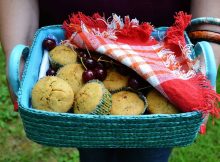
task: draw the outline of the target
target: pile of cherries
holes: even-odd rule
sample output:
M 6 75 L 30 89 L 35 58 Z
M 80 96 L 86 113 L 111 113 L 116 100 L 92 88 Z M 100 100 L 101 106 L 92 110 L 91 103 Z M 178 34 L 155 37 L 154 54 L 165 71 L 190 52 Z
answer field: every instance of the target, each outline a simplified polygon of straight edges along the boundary
M 113 67 L 122 75 L 127 76 L 129 76 L 128 83 L 128 87 L 130 87 L 136 90 L 145 89 L 147 89 L 152 86 L 147 82 L 134 71 L 128 67 L 106 56 L 101 55 L 95 52 L 90 52 L 86 50 L 79 49 L 76 51 L 78 55 L 78 61 L 81 62 L 85 69 L 85 70 L 82 75 L 82 78 L 85 83 L 89 81 L 90 80 L 97 79 L 101 81 L 105 80 L 107 73 L 108 68 Z M 44 50 L 45 49 L 49 51 L 56 47 L 56 42 L 54 39 L 50 38 L 45 38 L 42 44 Z M 56 76 L 56 73 L 57 69 L 54 69 L 50 66 L 46 73 L 47 76 L 52 75 Z M 100 59 L 100 58 L 104 58 L 105 59 Z
M 104 64 L 100 61 L 96 60 L 93 58 L 92 58 L 91 54 L 83 50 L 76 52 L 78 53 L 78 57 L 80 61 L 83 65 L 85 68 L 85 70 L 82 75 L 83 80 L 85 83 L 89 81 L 90 80 L 97 79 L 101 81 L 105 80 L 105 79 L 107 75 L 107 71 Z

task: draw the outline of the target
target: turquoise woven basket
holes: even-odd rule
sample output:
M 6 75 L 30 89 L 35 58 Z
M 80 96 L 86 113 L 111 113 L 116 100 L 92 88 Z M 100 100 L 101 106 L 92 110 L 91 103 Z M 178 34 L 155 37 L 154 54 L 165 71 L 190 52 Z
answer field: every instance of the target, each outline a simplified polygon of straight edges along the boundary
M 99 115 L 95 115 L 63 113 L 48 112 L 35 109 L 31 107 L 31 92 L 33 87 L 37 81 L 43 54 L 42 47 L 42 41 L 50 34 L 56 36 L 59 42 L 64 39 L 64 32 L 59 25 L 55 26 L 50 26 L 39 29 L 36 34 L 28 55 L 26 61 L 23 76 L 19 86 L 20 87 L 18 93 L 19 112 L 22 120 L 27 137 L 33 141 L 43 145 L 58 147 L 98 148 L 149 148 L 168 147 L 185 146 L 193 143 L 198 133 L 201 124 L 203 120 L 202 114 L 199 112 L 194 112 L 166 115 L 157 114 L 153 115 L 127 116 Z M 158 32 L 159 30 L 162 36 L 167 28 L 160 28 L 157 32 L 155 35 L 159 36 Z

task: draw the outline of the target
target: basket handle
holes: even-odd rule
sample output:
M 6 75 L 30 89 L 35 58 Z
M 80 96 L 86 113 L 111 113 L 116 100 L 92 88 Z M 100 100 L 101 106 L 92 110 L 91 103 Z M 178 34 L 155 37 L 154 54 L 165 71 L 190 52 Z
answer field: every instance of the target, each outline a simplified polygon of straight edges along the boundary
M 217 71 L 215 59 L 214 53 L 212 47 L 209 42 L 203 41 L 196 43 L 194 50 L 195 51 L 194 55 L 196 55 L 193 57 L 203 56 L 200 58 L 204 58 L 205 59 L 200 59 L 201 61 L 203 60 L 203 62 L 201 66 L 201 68 L 205 68 L 204 71 L 205 74 L 210 81 L 211 85 L 215 88 L 216 87 L 216 83 Z M 200 134 L 205 134 L 206 132 L 206 124 L 208 121 L 209 114 L 204 117 L 204 120 L 200 127 L 200 131 L 199 129 Z
M 216 85 L 217 70 L 216 65 L 214 53 L 212 47 L 209 42 L 203 41 L 196 43 L 194 50 L 195 52 L 195 57 L 201 56 L 201 58 L 204 58 L 202 63 L 201 68 L 205 68 L 204 71 L 205 74 L 210 81 L 212 86 L 215 87 Z M 201 60 L 202 62 L 202 59 Z
M 20 75 L 20 65 L 22 57 L 24 58 L 24 60 L 26 59 L 29 53 L 29 47 L 25 46 L 26 45 L 19 44 L 14 47 L 11 53 L 9 58 L 8 71 L 8 75 L 9 83 L 11 87 L 13 92 L 16 96 L 16 97 L 18 96 L 18 92 L 20 85 L 20 80 L 21 82 Z

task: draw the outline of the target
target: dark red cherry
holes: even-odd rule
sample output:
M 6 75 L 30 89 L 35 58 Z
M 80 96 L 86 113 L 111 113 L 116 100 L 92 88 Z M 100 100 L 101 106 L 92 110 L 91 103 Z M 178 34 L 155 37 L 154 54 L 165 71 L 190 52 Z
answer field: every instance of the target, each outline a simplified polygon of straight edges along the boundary
M 129 73 L 129 75 L 133 74 L 133 70 L 132 70 L 128 67 L 122 64 L 118 64 L 120 65 L 116 65 L 116 68 L 118 72 L 122 75 L 127 76 Z
M 82 75 L 82 78 L 85 84 L 87 82 L 90 80 L 91 80 L 95 79 L 95 75 L 93 71 L 91 70 L 85 70 Z
M 49 51 L 56 47 L 56 41 L 54 39 L 50 38 L 46 38 L 43 40 L 42 47 L 43 45 L 43 49 L 45 49 Z
M 96 67 L 96 63 L 97 63 L 94 59 L 90 58 L 86 58 L 88 59 L 83 60 L 83 62 L 86 67 L 86 68 L 90 69 L 94 69 Z
M 81 50 L 78 54 L 79 57 L 84 59 L 89 58 L 89 55 L 82 51 Z
M 128 86 L 136 90 L 138 90 L 139 89 L 141 85 L 140 81 L 136 78 L 130 77 L 128 80 Z
M 144 89 L 151 87 L 151 86 L 146 80 L 136 73 L 137 74 L 135 74 L 132 76 L 130 77 L 136 78 L 138 81 L 140 85 L 139 89 L 140 88 L 146 88 Z
M 47 76 L 55 76 L 56 75 L 56 71 L 54 69 L 50 68 L 49 68 L 46 73 Z
M 99 61 L 97 62 L 96 63 L 96 68 L 104 68 L 105 67 L 104 63 L 103 63 Z
M 77 60 L 80 62 L 85 61 L 83 60 L 87 59 L 88 55 L 87 57 L 87 54 L 82 51 L 78 52 L 78 55 Z
M 101 68 L 96 68 L 93 70 L 95 74 L 95 78 L 101 81 L 105 80 L 105 79 L 107 75 L 107 71 L 105 69 Z

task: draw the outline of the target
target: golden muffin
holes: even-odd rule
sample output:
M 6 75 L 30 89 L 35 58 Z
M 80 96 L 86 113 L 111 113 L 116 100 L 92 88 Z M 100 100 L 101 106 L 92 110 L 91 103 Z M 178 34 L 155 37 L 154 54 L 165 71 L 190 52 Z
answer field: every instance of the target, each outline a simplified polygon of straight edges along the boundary
M 57 68 L 61 67 L 68 64 L 75 63 L 77 62 L 77 55 L 76 51 L 75 51 L 68 47 L 63 45 L 58 45 L 60 46 L 57 46 L 49 52 L 49 55 L 52 67 Z
M 79 114 L 109 114 L 112 103 L 112 100 L 110 92 L 108 91 L 100 81 L 96 80 L 92 80 L 88 82 L 79 90 L 79 91 L 76 95 L 74 105 L 74 113 Z
M 74 94 L 69 84 L 65 81 L 64 80 L 54 76 L 48 76 L 39 80 L 35 85 L 32 91 L 32 106 L 37 109 L 48 111 L 61 112 L 66 112 L 72 107 L 74 100 Z
M 128 80 L 128 76 L 124 76 L 119 73 L 116 71 L 112 69 L 113 70 L 109 70 L 107 73 L 107 77 L 106 78 L 103 82 L 105 86 L 109 91 L 113 92 L 121 89 L 127 86 Z
M 140 115 L 144 113 L 146 109 L 147 105 L 146 98 L 137 93 L 130 91 L 126 90 L 122 90 L 113 94 L 112 95 L 112 107 L 110 111 L 110 114 L 113 115 Z
M 78 92 L 82 87 L 84 85 L 82 77 L 82 73 L 84 72 L 83 66 L 82 65 L 78 63 L 73 63 L 75 64 L 70 64 L 66 65 L 59 69 L 56 76 L 68 82 L 70 86 L 71 86 L 74 93 Z
M 155 89 L 152 90 L 148 93 L 146 97 L 148 102 L 148 111 L 153 114 L 174 114 L 179 113 L 179 110 L 172 104 L 161 94 Z

